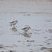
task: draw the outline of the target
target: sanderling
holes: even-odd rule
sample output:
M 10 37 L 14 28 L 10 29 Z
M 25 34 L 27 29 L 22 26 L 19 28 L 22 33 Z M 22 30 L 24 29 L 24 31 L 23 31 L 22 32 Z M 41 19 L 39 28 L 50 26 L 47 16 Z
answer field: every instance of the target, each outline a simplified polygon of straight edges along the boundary
M 26 32 L 30 29 L 32 28 L 30 26 L 26 26 L 23 28 L 21 29 L 24 30 Z
M 25 26 L 25 27 L 21 29 L 24 31 L 23 34 L 25 37 L 30 37 L 30 34 L 32 34 L 31 29 L 31 27 L 29 26 Z
M 15 24 L 19 21 L 16 20 L 11 22 L 10 21 L 10 26 L 17 25 Z

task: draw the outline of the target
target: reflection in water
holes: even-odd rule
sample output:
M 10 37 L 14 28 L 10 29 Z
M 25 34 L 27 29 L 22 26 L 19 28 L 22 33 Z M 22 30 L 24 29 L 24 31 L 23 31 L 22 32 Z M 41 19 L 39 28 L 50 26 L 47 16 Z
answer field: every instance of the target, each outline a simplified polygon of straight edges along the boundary
M 30 37 L 30 35 L 25 32 L 23 35 L 26 37 Z
M 12 31 L 16 32 L 17 30 L 17 29 L 14 25 L 12 28 Z

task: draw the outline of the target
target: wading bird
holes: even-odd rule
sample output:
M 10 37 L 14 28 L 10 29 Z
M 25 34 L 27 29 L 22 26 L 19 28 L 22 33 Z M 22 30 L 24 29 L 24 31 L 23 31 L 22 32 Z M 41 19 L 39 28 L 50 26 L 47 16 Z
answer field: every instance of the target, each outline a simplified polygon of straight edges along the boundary
M 10 26 L 16 25 L 18 21 L 16 20 L 11 22 L 10 21 Z
M 21 29 L 24 31 L 23 34 L 25 37 L 30 37 L 30 34 L 32 34 L 31 29 L 31 27 L 27 25 L 23 28 Z

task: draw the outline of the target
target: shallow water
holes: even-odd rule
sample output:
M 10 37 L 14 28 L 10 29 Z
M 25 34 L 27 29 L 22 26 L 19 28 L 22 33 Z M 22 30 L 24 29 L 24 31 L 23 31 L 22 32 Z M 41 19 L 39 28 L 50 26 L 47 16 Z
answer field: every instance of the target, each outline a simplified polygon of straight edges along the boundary
M 3 1 L 0 1 L 0 5 L 1 3 L 0 8 L 1 6 L 0 11 L 0 52 L 4 51 L 7 52 L 12 52 L 9 50 L 12 50 L 14 52 L 46 52 L 44 51 L 48 49 L 46 48 L 52 48 L 52 3 L 50 2 L 44 2 L 46 1 L 42 2 L 37 3 L 39 2 L 35 3 L 37 2 L 33 3 L 35 2 L 32 3 L 31 1 L 29 2 L 25 1 L 21 1 L 20 3 L 20 1 L 16 2 L 16 0 L 15 1 L 13 0 L 13 2 L 9 0 L 5 1 L 7 0 Z M 26 37 L 20 33 L 23 32 L 21 30 L 25 25 L 29 25 L 31 27 L 31 31 L 32 31 L 31 37 Z M 10 21 L 12 21 L 12 17 L 16 17 L 14 18 L 19 21 L 18 22 L 16 25 L 17 27 L 14 29 L 18 30 L 14 32 L 11 30 Z M 2 45 L 4 46 L 1 46 Z

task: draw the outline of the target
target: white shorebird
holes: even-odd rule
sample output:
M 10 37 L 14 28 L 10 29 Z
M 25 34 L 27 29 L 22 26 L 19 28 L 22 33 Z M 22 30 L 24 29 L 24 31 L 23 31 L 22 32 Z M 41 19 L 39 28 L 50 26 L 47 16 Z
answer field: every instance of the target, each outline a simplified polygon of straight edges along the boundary
M 11 22 L 10 21 L 10 26 L 16 25 L 18 21 L 16 20 Z
M 24 30 L 26 32 L 30 29 L 32 28 L 29 26 L 27 26 L 21 29 Z
M 31 27 L 27 25 L 23 28 L 21 29 L 24 31 L 23 34 L 25 37 L 30 37 L 30 34 L 32 34 L 31 29 Z

